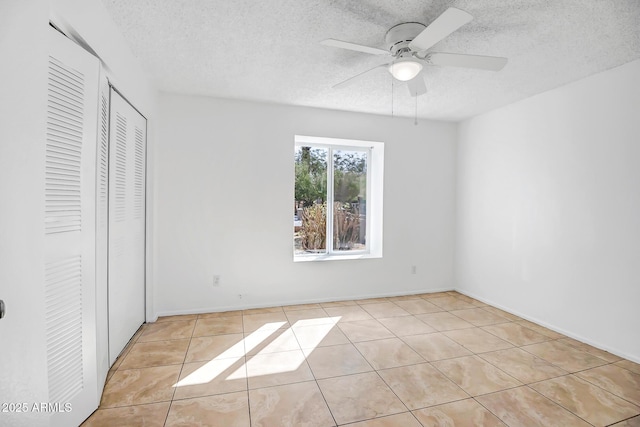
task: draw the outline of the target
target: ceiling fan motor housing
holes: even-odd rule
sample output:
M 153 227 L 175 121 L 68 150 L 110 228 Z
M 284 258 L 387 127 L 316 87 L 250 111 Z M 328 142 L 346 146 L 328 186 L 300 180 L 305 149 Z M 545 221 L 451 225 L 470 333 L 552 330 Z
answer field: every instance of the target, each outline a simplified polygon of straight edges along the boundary
M 385 42 L 391 54 L 395 56 L 402 50 L 408 48 L 408 44 L 427 27 L 425 25 L 415 22 L 411 22 L 409 23 L 405 23 L 399 24 L 389 29 L 385 36 Z

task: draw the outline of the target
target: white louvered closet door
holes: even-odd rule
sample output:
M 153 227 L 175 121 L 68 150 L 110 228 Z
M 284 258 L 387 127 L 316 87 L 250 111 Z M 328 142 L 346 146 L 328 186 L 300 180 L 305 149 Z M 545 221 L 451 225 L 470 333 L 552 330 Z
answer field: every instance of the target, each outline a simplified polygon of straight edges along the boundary
M 112 89 L 110 97 L 109 168 L 109 230 L 108 279 L 109 345 L 110 363 L 114 362 L 129 340 L 144 321 L 145 317 L 145 195 L 146 119 L 131 106 L 128 102 Z
M 98 407 L 98 397 L 96 361 L 95 263 L 96 228 L 95 217 L 96 149 L 99 61 L 52 28 L 50 37 L 46 139 L 43 145 L 45 151 L 44 214 L 45 222 L 43 227 L 45 252 L 44 278 L 49 402 L 61 404 L 70 403 L 72 410 L 68 412 L 58 412 L 51 415 L 51 426 L 65 426 L 78 425 Z

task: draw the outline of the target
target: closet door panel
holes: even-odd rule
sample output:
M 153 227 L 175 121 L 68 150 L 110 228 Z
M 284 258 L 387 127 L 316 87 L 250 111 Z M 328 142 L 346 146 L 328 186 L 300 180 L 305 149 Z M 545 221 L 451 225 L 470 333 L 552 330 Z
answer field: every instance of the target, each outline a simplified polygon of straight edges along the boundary
M 56 31 L 51 29 L 48 78 L 46 142 L 45 143 L 44 222 L 43 226 L 45 255 L 44 284 L 49 402 L 61 405 L 61 411 L 52 414 L 50 425 L 55 426 L 78 425 L 98 407 L 96 340 L 96 324 L 95 261 L 96 237 L 95 210 L 96 150 L 99 61 Z
M 129 340 L 144 321 L 145 311 L 145 193 L 146 119 L 141 115 L 117 92 L 111 89 L 110 101 L 109 198 L 108 298 L 109 322 L 109 343 L 110 363 L 114 362 Z

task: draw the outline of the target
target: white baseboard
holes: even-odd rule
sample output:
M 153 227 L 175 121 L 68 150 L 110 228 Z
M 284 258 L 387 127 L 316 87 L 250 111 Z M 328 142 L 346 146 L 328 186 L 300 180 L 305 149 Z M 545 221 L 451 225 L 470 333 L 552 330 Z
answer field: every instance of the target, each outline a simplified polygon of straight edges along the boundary
M 342 297 L 333 297 L 310 299 L 280 301 L 270 302 L 266 304 L 251 304 L 228 306 L 202 307 L 184 310 L 177 310 L 163 311 L 156 313 L 155 321 L 159 317 L 190 314 L 196 314 L 242 310 L 293 305 L 322 303 L 340 301 L 369 299 L 370 298 L 377 298 L 401 296 L 451 291 L 455 289 L 450 288 L 424 289 L 389 293 L 375 294 L 357 295 Z
M 532 317 L 520 312 L 516 311 L 490 300 L 461 289 L 453 289 L 461 294 L 462 294 L 480 301 L 509 313 L 517 316 L 574 339 L 628 360 L 632 361 L 636 363 L 640 363 L 640 357 L 626 353 L 617 349 L 607 346 L 572 332 L 548 323 L 539 319 Z

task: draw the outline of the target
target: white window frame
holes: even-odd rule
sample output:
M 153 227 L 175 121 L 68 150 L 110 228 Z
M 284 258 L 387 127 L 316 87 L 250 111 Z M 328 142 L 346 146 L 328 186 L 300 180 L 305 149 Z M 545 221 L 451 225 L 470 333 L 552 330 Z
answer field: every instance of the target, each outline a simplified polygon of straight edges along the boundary
M 383 218 L 383 186 L 384 164 L 384 143 L 379 142 L 296 135 L 294 149 L 303 146 L 309 146 L 327 149 L 327 214 L 326 253 L 296 254 L 292 246 L 294 262 L 342 260 L 369 258 L 382 258 Z M 334 185 L 333 150 L 355 150 L 363 151 L 367 151 L 366 204 L 366 250 L 343 251 L 333 250 L 333 209 Z

